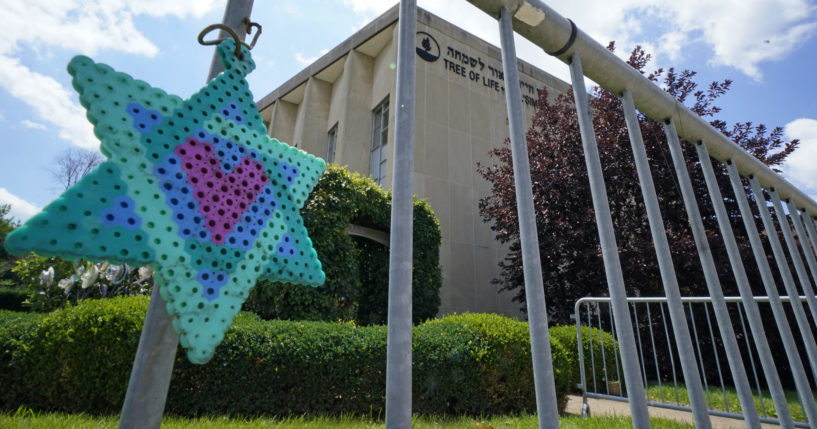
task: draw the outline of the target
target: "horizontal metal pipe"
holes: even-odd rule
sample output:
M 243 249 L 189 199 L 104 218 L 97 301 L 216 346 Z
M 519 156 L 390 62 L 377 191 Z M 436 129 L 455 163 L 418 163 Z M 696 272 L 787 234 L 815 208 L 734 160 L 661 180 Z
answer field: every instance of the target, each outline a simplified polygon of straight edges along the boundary
M 667 297 L 627 297 L 627 303 L 663 303 L 667 302 Z M 585 297 L 579 299 L 574 306 L 578 308 L 580 304 L 591 302 L 599 303 L 606 302 L 610 302 L 610 297 Z M 682 303 L 698 303 L 711 302 L 711 297 L 698 296 L 694 297 L 681 297 Z M 728 303 L 737 303 L 741 302 L 741 296 L 727 296 L 723 299 Z M 754 300 L 758 302 L 769 303 L 769 296 L 755 296 Z M 790 296 L 785 295 L 779 297 L 781 302 L 791 302 Z M 803 295 L 796 297 L 801 301 L 806 301 L 807 297 Z
M 539 0 L 467 0 L 472 4 L 493 17 L 498 17 L 501 9 L 506 8 L 514 13 L 513 26 L 515 31 L 547 52 L 559 52 L 557 58 L 568 64 L 571 57 L 577 53 L 581 56 L 584 75 L 608 90 L 618 95 L 629 89 L 638 110 L 657 121 L 672 119 L 680 136 L 690 142 L 705 141 L 710 155 L 723 162 L 732 160 L 741 174 L 746 177 L 754 175 L 765 189 L 775 188 L 783 199 L 792 199 L 798 207 L 803 208 L 813 217 L 817 215 L 817 203 L 805 194 L 741 148 L 660 88 L 575 26 L 567 19 Z
M 586 395 L 587 398 L 608 400 L 623 402 L 627 402 L 627 396 L 622 396 L 610 395 L 601 393 L 587 392 Z M 669 403 L 665 403 L 649 400 L 651 401 L 647 401 L 648 406 L 670 409 L 681 411 L 689 411 L 691 407 Z M 710 409 L 708 413 L 713 416 L 739 419 L 743 419 L 743 415 L 741 414 Z M 762 423 L 779 425 L 779 419 L 764 417 L 762 417 L 758 420 Z M 806 428 L 810 427 L 807 422 L 795 422 L 795 427 Z

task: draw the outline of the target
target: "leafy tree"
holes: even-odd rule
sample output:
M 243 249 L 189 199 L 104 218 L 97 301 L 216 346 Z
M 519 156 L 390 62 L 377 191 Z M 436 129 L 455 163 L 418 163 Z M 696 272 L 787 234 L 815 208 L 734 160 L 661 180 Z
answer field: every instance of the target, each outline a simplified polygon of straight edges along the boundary
M 14 276 L 10 270 L 14 265 L 16 259 L 6 251 L 3 245 L 6 235 L 18 226 L 18 222 L 10 216 L 11 204 L 0 204 L 0 286 L 11 286 L 14 282 Z
M 584 296 L 605 296 L 608 292 L 572 92 L 551 97 L 544 91 L 540 96 L 537 111 L 527 137 L 542 268 L 549 313 L 557 323 L 568 323 L 575 301 Z M 660 296 L 664 294 L 620 100 L 616 95 L 596 86 L 590 98 L 593 119 L 628 296 Z M 665 137 L 662 125 L 640 114 L 639 120 L 682 293 L 708 295 Z M 780 127 L 770 131 L 763 125 L 739 123 L 731 127 L 714 117 L 721 110 L 713 102 L 730 89 L 731 81 L 714 82 L 702 90 L 694 80 L 695 71 L 654 70 L 647 77 L 703 118 L 709 118 L 713 126 L 769 166 L 777 169 L 798 146 L 798 140 L 784 141 Z M 507 139 L 504 146 L 490 153 L 499 162 L 495 165 L 478 165 L 477 170 L 492 186 L 491 193 L 479 201 L 482 220 L 490 224 L 498 240 L 509 247 L 509 254 L 500 264 L 502 277 L 494 280 L 500 290 L 514 292 L 514 300 L 524 304 L 525 296 L 510 147 Z M 709 239 L 727 294 L 736 292 L 723 244 L 693 144 L 681 141 Z M 745 256 L 751 258 L 737 206 L 725 191 L 730 217 Z M 628 63 L 643 74 L 651 56 L 637 46 L 631 53 Z M 718 162 L 714 166 L 722 189 L 731 189 L 726 171 Z M 751 271 L 756 264 L 752 261 L 745 266 Z M 613 42 L 607 48 L 614 50 Z

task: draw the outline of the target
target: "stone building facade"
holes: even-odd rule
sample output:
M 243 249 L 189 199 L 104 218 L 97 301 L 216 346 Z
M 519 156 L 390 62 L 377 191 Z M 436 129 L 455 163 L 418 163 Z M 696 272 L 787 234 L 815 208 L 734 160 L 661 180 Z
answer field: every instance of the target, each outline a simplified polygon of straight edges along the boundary
M 506 256 L 506 249 L 495 240 L 494 233 L 480 219 L 477 202 L 490 191 L 489 185 L 476 172 L 476 163 L 491 163 L 488 153 L 509 137 L 500 49 L 426 11 L 418 8 L 415 111 L 414 191 L 417 196 L 428 200 L 440 221 L 443 239 L 440 256 L 443 269 L 440 312 L 494 312 L 514 316 L 519 316 L 519 304 L 511 302 L 509 294 L 499 294 L 490 281 L 498 276 L 498 263 Z M 365 175 L 370 175 L 386 189 L 390 188 L 393 156 L 398 10 L 395 6 L 260 100 L 258 104 L 271 136 Z M 567 91 L 567 84 L 521 60 L 519 66 L 524 111 L 529 125 L 536 106 L 539 91 L 546 86 L 550 95 Z

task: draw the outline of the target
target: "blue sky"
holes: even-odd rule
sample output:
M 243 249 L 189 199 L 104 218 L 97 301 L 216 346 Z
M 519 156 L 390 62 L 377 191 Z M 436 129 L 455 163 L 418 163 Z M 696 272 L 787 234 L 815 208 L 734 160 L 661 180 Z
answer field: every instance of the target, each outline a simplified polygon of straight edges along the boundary
M 61 193 L 49 172 L 56 157 L 70 147 L 98 148 L 64 67 L 73 55 L 84 54 L 176 95 L 187 97 L 204 84 L 213 49 L 196 43 L 199 30 L 222 19 L 225 0 L 89 0 L 4 0 L 0 5 L 0 129 L 6 137 L 0 140 L 0 202 L 11 203 L 14 217 L 25 220 Z M 802 146 L 785 167 L 783 174 L 817 200 L 817 86 L 814 72 L 817 68 L 817 3 L 805 0 L 689 0 L 682 2 L 655 0 L 555 0 L 547 3 L 603 44 L 616 39 L 621 55 L 640 43 L 653 53 L 656 66 L 696 69 L 702 84 L 717 79 L 732 78 L 734 87 L 719 103 L 723 108 L 720 118 L 730 123 L 745 121 L 785 127 L 787 137 L 802 139 Z M 258 100 L 394 4 L 396 0 L 256 0 L 252 18 L 265 28 L 253 53 L 258 69 L 247 79 Z M 497 45 L 498 41 L 497 23 L 463 0 L 419 0 L 420 6 Z M 518 56 L 565 80 L 569 77 L 567 66 L 544 55 L 537 47 L 517 37 Z

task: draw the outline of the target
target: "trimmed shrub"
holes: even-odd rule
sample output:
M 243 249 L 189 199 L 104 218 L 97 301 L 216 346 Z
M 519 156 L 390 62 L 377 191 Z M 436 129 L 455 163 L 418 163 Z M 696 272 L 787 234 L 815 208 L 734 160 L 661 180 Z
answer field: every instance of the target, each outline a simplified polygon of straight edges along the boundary
M 334 164 L 329 164 L 301 211 L 307 229 L 326 273 L 326 283 L 316 289 L 283 283 L 260 281 L 252 290 L 243 309 L 259 314 L 264 319 L 354 321 L 359 324 L 371 324 L 386 323 L 388 276 L 382 273 L 388 269 L 388 248 L 370 240 L 350 236 L 345 230 L 351 224 L 389 232 L 390 226 L 391 194 L 379 187 L 371 178 L 365 177 Z M 439 223 L 428 203 L 422 200 L 414 200 L 413 256 L 413 316 L 415 324 L 436 316 L 440 303 L 439 291 L 442 281 L 439 254 L 441 239 Z
M 528 324 L 496 314 L 465 314 L 446 317 L 428 322 L 418 327 L 414 334 L 414 402 L 416 407 L 432 414 L 501 414 L 536 411 Z M 570 369 L 573 364 L 570 356 L 559 341 L 552 340 L 551 347 L 559 409 L 564 410 L 570 386 Z
M 306 413 L 324 415 L 351 414 L 382 415 L 385 403 L 386 326 L 359 326 L 349 323 L 294 321 L 265 321 L 253 314 L 239 313 L 211 362 L 202 366 L 192 365 L 178 352 L 166 409 L 168 413 L 192 416 L 210 414 L 235 415 L 298 415 Z M 39 320 L 0 313 L 1 409 L 12 410 L 22 405 L 37 410 L 98 413 L 117 413 L 122 403 L 148 300 L 144 296 L 84 302 L 77 306 L 54 312 Z M 467 314 L 430 321 L 414 328 L 414 412 L 421 414 L 460 414 L 485 415 L 536 411 L 527 324 L 497 315 Z M 571 356 L 556 339 L 552 349 L 560 406 L 568 390 Z M 6 321 L 14 317 L 24 318 L 20 332 Z
M 621 374 L 622 380 L 617 379 L 616 355 L 620 358 L 618 354 L 618 344 L 610 333 L 594 328 L 581 326 L 585 377 L 591 388 L 594 373 L 598 383 L 602 383 L 603 386 L 605 382 L 623 381 L 623 374 Z M 570 390 L 575 390 L 577 385 L 581 382 L 579 366 L 577 329 L 575 325 L 554 326 L 549 330 L 551 339 L 556 338 L 565 348 L 572 358 Z M 601 359 L 603 350 L 605 359 Z M 605 379 L 605 362 L 607 376 Z M 592 345 L 592 356 L 591 360 L 591 343 Z M 605 391 L 603 387 L 600 391 Z

